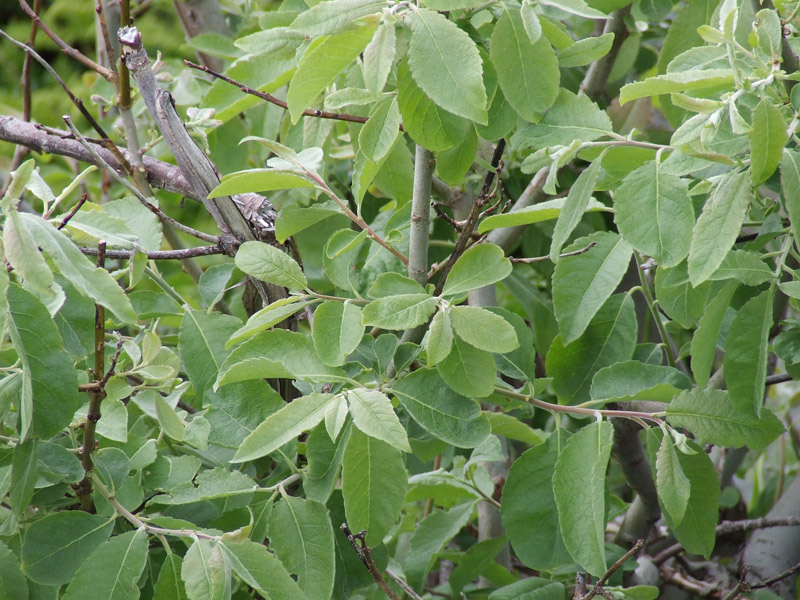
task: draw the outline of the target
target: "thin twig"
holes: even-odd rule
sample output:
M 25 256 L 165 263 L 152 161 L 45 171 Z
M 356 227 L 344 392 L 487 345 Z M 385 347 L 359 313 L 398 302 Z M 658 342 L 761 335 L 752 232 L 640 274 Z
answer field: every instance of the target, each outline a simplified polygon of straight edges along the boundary
M 792 381 L 793 377 L 787 373 L 778 374 L 768 375 L 765 380 L 765 386 L 773 385 L 785 382 Z
M 64 120 L 72 132 L 95 159 L 102 166 L 107 170 L 112 177 L 134 194 L 141 203 L 163 221 L 168 223 L 176 229 L 193 236 L 203 241 L 214 244 L 219 244 L 219 236 L 213 236 L 187 226 L 170 217 L 159 208 L 148 201 L 141 192 L 109 165 L 83 137 L 74 125 L 68 116 L 64 116 Z
M 541 262 L 550 260 L 550 255 L 546 256 L 543 256 L 527 258 L 510 258 L 511 263 L 519 263 L 528 264 L 536 262 Z M 595 246 L 597 242 L 591 242 L 589 245 L 577 250 L 560 254 L 558 258 L 563 258 L 578 255 L 586 252 Z
M 63 229 L 74 216 L 87 200 L 88 194 L 84 192 L 76 204 L 69 212 L 60 223 L 57 227 L 58 231 L 59 230 Z M 93 253 L 97 254 L 98 249 L 92 248 Z
M 208 74 L 238 88 L 243 92 L 257 97 L 284 109 L 288 109 L 288 103 L 267 93 L 256 90 L 205 66 L 197 64 L 184 59 L 184 63 L 190 68 L 199 70 Z M 308 109 L 301 113 L 305 116 L 345 121 L 357 123 L 366 123 L 369 118 L 343 113 L 339 113 L 312 109 Z M 401 125 L 399 130 L 404 130 Z
M 102 66 L 86 56 L 65 42 L 51 30 L 47 26 L 30 6 L 23 0 L 19 0 L 19 4 L 23 10 L 38 26 L 47 36 L 51 38 L 62 51 L 70 57 L 96 72 L 106 79 L 110 80 L 114 77 L 110 69 Z
M 412 600 L 423 600 L 410 585 L 399 575 L 395 573 L 391 570 L 387 568 L 385 572 L 398 586 L 402 588 L 405 593 L 409 595 Z
M 183 260 L 201 256 L 205 256 L 221 254 L 225 254 L 225 250 L 219 246 L 203 246 L 178 250 L 153 251 L 133 250 L 110 250 L 106 251 L 106 257 L 110 259 L 128 259 L 132 258 L 137 254 L 145 254 L 149 260 Z M 98 251 L 94 248 L 80 247 L 81 252 L 86 255 L 95 255 Z
M 644 539 L 639 539 L 621 558 L 616 561 L 596 583 L 591 591 L 585 596 L 585 600 L 591 600 L 594 596 L 603 591 L 603 587 L 611 576 L 628 560 L 632 557 L 644 546 Z
M 365 541 L 366 531 L 362 531 L 357 534 L 353 534 L 346 523 L 342 523 L 340 528 L 347 538 L 359 558 L 367 569 L 373 579 L 391 600 L 400 600 L 394 592 L 387 584 L 381 572 L 377 567 L 374 562 L 371 555 L 371 550 Z

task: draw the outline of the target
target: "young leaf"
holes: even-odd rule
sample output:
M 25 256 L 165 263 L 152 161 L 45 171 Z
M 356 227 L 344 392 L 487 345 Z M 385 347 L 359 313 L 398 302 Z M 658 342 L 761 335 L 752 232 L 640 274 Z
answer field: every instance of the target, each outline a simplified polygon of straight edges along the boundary
M 684 261 L 675 267 L 658 269 L 655 278 L 655 289 L 660 308 L 673 320 L 686 328 L 693 328 L 697 321 L 702 315 L 711 286 L 708 281 L 695 287 L 689 280 L 687 265 Z
M 542 28 L 537 14 L 533 9 L 532 0 L 523 0 L 520 7 L 520 15 L 524 29 L 528 36 L 529 40 L 532 44 L 537 42 L 542 34 Z
M 427 321 L 436 309 L 438 299 L 427 294 L 403 294 L 379 298 L 366 305 L 362 311 L 362 318 L 364 326 L 373 326 L 391 330 L 410 329 L 423 324 Z
M 317 96 L 330 85 L 343 70 L 362 52 L 375 33 L 375 27 L 363 25 L 331 36 L 317 39 L 321 41 L 304 54 L 290 83 L 287 95 L 287 101 L 293 125 L 297 123 L 305 110 L 309 107 Z
M 738 312 L 729 329 L 725 346 L 725 354 L 723 364 L 723 371 L 728 390 L 735 405 L 741 410 L 759 416 L 764 398 L 768 353 L 769 335 L 772 323 L 774 288 L 770 289 L 749 300 Z
M 320 422 L 309 434 L 306 441 L 306 457 L 308 461 L 308 469 L 303 479 L 303 489 L 306 498 L 324 503 L 328 501 L 339 479 L 339 473 L 344 453 L 349 437 L 350 428 L 347 429 L 346 433 L 332 440 L 324 424 Z M 345 404 L 345 415 L 347 409 Z
M 474 544 L 464 553 L 455 569 L 451 573 L 448 581 L 454 594 L 460 594 L 464 587 L 486 570 L 507 542 L 505 535 L 493 538 L 485 539 Z
M 601 160 L 594 160 L 578 177 L 571 187 L 559 215 L 553 232 L 550 250 L 550 259 L 555 265 L 560 260 L 559 255 L 563 246 L 567 241 L 578 224 L 589 206 L 592 199 L 592 194 L 602 173 Z
M 254 192 L 258 193 L 275 190 L 314 187 L 314 183 L 302 175 L 289 171 L 284 171 L 273 169 L 252 169 L 228 174 L 223 176 L 220 184 L 209 193 L 209 198 Z
M 282 322 L 314 302 L 293 296 L 272 303 L 250 316 L 247 323 L 232 333 L 226 343 L 224 348 L 229 349 L 234 345 L 251 337 Z
M 672 367 L 648 364 L 634 360 L 617 363 L 599 370 L 592 379 L 591 396 L 593 401 L 615 402 L 639 399 L 667 402 L 682 390 L 691 388 L 692 383 L 684 373 Z
M 0 542 L 0 596 L 6 600 L 29 600 L 29 590 L 28 581 L 22 573 L 19 561 L 17 557 L 5 543 Z
M 690 481 L 683 472 L 671 435 L 664 435 L 657 453 L 656 464 L 656 486 L 659 498 L 666 512 L 675 526 L 679 526 L 684 517 L 689 500 L 691 487 Z
M 323 420 L 327 403 L 334 397 L 329 394 L 323 394 L 314 393 L 296 399 L 277 412 L 272 414 L 253 431 L 243 442 L 231 462 L 243 462 L 255 459 L 273 452 L 303 432 L 311 429 Z
M 38 443 L 36 439 L 29 439 L 17 445 L 12 456 L 10 490 L 9 497 L 11 510 L 18 518 L 22 517 L 32 498 L 35 490 L 35 485 L 39 477 L 38 460 Z
M 397 449 L 356 429 L 352 431 L 344 454 L 342 476 L 342 491 L 348 524 L 353 531 L 367 530 L 367 544 L 373 547 L 378 546 L 400 516 L 405 496 L 407 477 L 402 455 Z
M 362 67 L 364 82 L 367 89 L 376 95 L 382 92 L 393 64 L 396 51 L 396 29 L 394 19 L 384 19 L 380 24 L 373 38 L 364 50 Z
M 188 504 L 221 498 L 227 498 L 238 495 L 249 498 L 258 486 L 250 477 L 238 471 L 232 471 L 218 467 L 203 471 L 191 480 L 180 483 L 170 489 L 168 495 L 156 496 L 154 502 L 167 505 L 177 505 Z
M 456 262 L 450 272 L 442 292 L 442 296 L 456 296 L 478 288 L 493 284 L 506 278 L 512 271 L 511 262 L 506 258 L 502 249 L 494 244 L 478 244 L 467 250 Z
M 21 561 L 23 573 L 34 582 L 44 585 L 61 585 L 70 581 L 86 558 L 109 537 L 115 520 L 79 511 L 56 512 L 34 521 L 26 531 L 21 548 Z
M 595 577 L 601 577 L 606 571 L 604 536 L 606 520 L 605 501 L 605 475 L 613 441 L 613 426 L 607 422 L 596 422 L 582 428 L 567 441 L 555 464 L 552 483 L 558 512 L 560 530 L 566 547 L 573 559 Z
M 318 36 L 336 33 L 352 26 L 357 19 L 380 12 L 387 4 L 382 0 L 331 0 L 321 2 L 300 13 L 290 26 L 291 30 L 310 36 Z
M 425 576 L 432 566 L 435 556 L 443 547 L 451 539 L 465 526 L 473 512 L 474 502 L 469 502 L 455 507 L 447 511 L 435 511 L 422 520 L 412 535 L 410 541 L 410 547 L 405 558 L 405 570 L 409 584 L 417 589 L 421 589 Z
M 57 327 L 44 305 L 34 295 L 12 283 L 8 288 L 8 329 L 14 347 L 21 362 L 23 382 L 18 407 L 20 414 L 22 435 L 23 439 L 29 434 L 46 439 L 53 437 L 69 424 L 81 402 L 77 389 L 77 373 L 72 360 L 63 350 L 63 343 Z
M 18 274 L 22 278 L 24 286 L 31 292 L 44 301 L 56 301 L 60 290 L 54 279 L 53 273 L 43 257 L 33 236 L 16 210 L 7 210 L 3 230 L 3 247 L 5 257 L 8 263 Z
M 694 227 L 688 258 L 688 271 L 692 285 L 696 286 L 705 281 L 716 271 L 733 245 L 739 232 L 753 195 L 746 171 L 729 173 L 718 185 L 706 203 Z
M 520 346 L 514 328 L 502 317 L 479 307 L 467 306 L 456 306 L 451 309 L 450 316 L 455 334 L 472 346 L 488 352 L 503 353 L 512 351 Z
M 181 576 L 184 582 L 187 595 L 190 600 L 223 600 L 230 597 L 231 591 L 231 560 L 222 550 L 219 544 L 207 539 L 195 539 L 187 551 L 182 563 Z
M 334 550 L 334 537 L 330 517 L 324 505 L 314 501 L 285 495 L 272 509 L 268 518 L 269 522 L 268 534 L 271 548 L 289 572 L 297 575 L 299 586 L 307 598 L 326 600 L 331 597 L 335 573 Z
M 570 251 L 581 249 L 594 242 L 594 246 L 584 253 L 559 259 L 553 277 L 553 299 L 555 314 L 564 344 L 568 344 L 581 336 L 594 316 L 613 292 L 624 275 L 632 254 L 632 247 L 622 237 L 611 232 L 597 232 L 591 235 L 577 240 L 565 250 Z
M 297 262 L 285 253 L 271 245 L 257 241 L 250 241 L 242 244 L 236 254 L 235 261 L 237 267 L 247 274 L 258 279 L 294 290 L 306 289 L 308 285 L 306 278 Z
M 780 163 L 787 140 L 786 125 L 779 108 L 766 99 L 762 99 L 753 111 L 751 128 L 749 133 L 751 162 L 750 167 L 750 179 L 753 186 L 759 185 L 772 175 Z
M 457 394 L 447 385 L 434 369 L 420 369 L 408 375 L 393 385 L 391 392 L 414 420 L 424 429 L 432 435 L 456 447 L 471 448 L 478 446 L 490 433 L 489 422 L 481 413 L 479 404 L 471 399 Z
M 186 593 L 185 585 L 181 578 L 182 558 L 172 553 L 168 553 L 165 559 L 153 588 L 153 600 L 188 600 Z
M 230 560 L 234 573 L 267 600 L 306 600 L 306 596 L 278 559 L 270 553 L 264 545 L 247 540 L 233 542 L 225 540 L 220 546 L 225 552 Z
M 558 516 L 552 482 L 554 469 L 559 453 L 559 435 L 551 435 L 544 443 L 526 451 L 512 464 L 503 492 L 501 512 L 503 523 L 514 551 L 523 563 L 533 569 L 549 571 L 572 560 L 565 546 L 558 523 Z
M 625 85 L 620 91 L 620 105 L 639 98 L 686 91 L 705 89 L 732 84 L 734 72 L 730 69 L 696 69 L 687 71 L 666 74 L 652 77 Z
M 359 136 L 359 148 L 370 161 L 377 162 L 386 156 L 393 146 L 395 141 L 400 134 L 401 116 L 396 97 L 376 105 L 368 120 L 361 129 Z
M 437 172 L 440 178 L 447 183 L 454 186 L 460 185 L 473 163 L 475 159 L 478 143 L 478 139 L 474 126 L 468 127 L 464 137 L 458 145 L 450 149 L 436 153 L 436 166 Z
M 368 436 L 378 439 L 401 451 L 411 453 L 406 432 L 395 413 L 390 399 L 378 390 L 354 389 L 347 392 L 347 398 L 354 425 Z
M 558 198 L 506 213 L 489 216 L 480 223 L 478 229 L 478 233 L 484 233 L 491 230 L 504 227 L 512 227 L 531 224 L 558 218 L 567 205 L 569 198 Z M 589 196 L 581 211 L 577 215 L 578 221 L 584 212 L 610 211 L 610 209 L 601 203 L 591 198 L 591 190 L 588 190 Z
M 781 179 L 781 189 L 785 207 L 789 217 L 791 225 L 791 231 L 796 243 L 800 242 L 800 152 L 786 149 L 784 149 L 780 165 Z
M 569 344 L 564 345 L 559 335 L 554 339 L 547 354 L 546 367 L 548 375 L 553 377 L 552 385 L 561 403 L 576 404 L 588 400 L 592 378 L 601 368 L 632 359 L 636 343 L 637 323 L 632 299 L 628 296 L 617 295 L 611 297 L 597 313 L 582 336 Z
M 450 387 L 459 394 L 469 397 L 480 398 L 487 397 L 493 392 L 496 381 L 496 366 L 492 355 L 488 352 L 477 348 L 464 341 L 459 337 L 454 337 L 451 353 L 436 365 L 439 374 Z
M 640 252 L 655 259 L 660 266 L 669 267 L 677 265 L 688 255 L 692 230 L 695 220 L 694 211 L 688 191 L 688 185 L 680 178 L 663 173 L 658 161 L 651 161 L 626 176 L 614 195 L 615 221 L 622 237 Z
M 774 278 L 773 270 L 763 261 L 759 253 L 746 250 L 732 250 L 725 257 L 719 268 L 708 279 L 712 281 L 734 279 L 748 286 L 757 286 Z
M 441 310 L 433 317 L 426 338 L 426 342 L 427 362 L 428 366 L 434 366 L 448 356 L 452 348 L 453 336 L 453 331 L 449 314 L 449 311 Z
M 410 22 L 412 33 L 408 51 L 408 59 L 412 76 L 422 90 L 440 107 L 456 115 L 484 124 L 488 122 L 486 94 L 482 78 L 482 64 L 477 48 L 467 33 L 460 29 L 443 15 L 427 9 L 419 9 L 410 12 Z
M 558 63 L 560 67 L 576 67 L 590 64 L 606 55 L 611 49 L 614 39 L 614 33 L 609 33 L 601 35 L 578 40 L 560 52 L 558 56 Z
M 357 305 L 347 302 L 328 301 L 323 303 L 315 310 L 312 328 L 312 336 L 317 353 L 324 364 L 331 366 L 338 366 L 343 364 L 347 356 L 353 352 L 361 341 L 363 330 L 361 310 Z
M 590 6 L 583 0 L 540 0 L 540 4 L 547 6 L 551 6 L 567 13 L 591 19 L 607 19 L 608 15 Z
M 542 36 L 533 43 L 525 28 L 520 12 L 512 8 L 507 8 L 496 24 L 491 37 L 490 56 L 497 73 L 499 84 L 505 98 L 520 116 L 531 122 L 537 122 L 543 112 L 554 103 L 559 91 L 560 74 L 556 57 L 546 37 Z
M 721 330 L 724 316 L 733 295 L 738 286 L 735 282 L 731 282 L 716 293 L 706 306 L 697 328 L 694 333 L 691 344 L 691 369 L 698 387 L 705 387 L 708 382 L 716 353 L 717 343 Z
M 733 402 L 727 391 L 695 388 L 683 392 L 667 406 L 667 419 L 674 426 L 687 428 L 704 443 L 711 443 L 729 447 L 747 446 L 755 450 L 763 449 L 786 429 L 777 417 L 766 409 L 762 409 L 760 418 L 753 417 L 752 410 L 744 409 Z
M 146 532 L 141 530 L 131 531 L 113 537 L 99 546 L 83 563 L 67 587 L 63 596 L 64 600 L 77 600 L 90 597 L 100 600 L 138 600 L 140 593 L 138 582 L 147 561 L 148 547 Z

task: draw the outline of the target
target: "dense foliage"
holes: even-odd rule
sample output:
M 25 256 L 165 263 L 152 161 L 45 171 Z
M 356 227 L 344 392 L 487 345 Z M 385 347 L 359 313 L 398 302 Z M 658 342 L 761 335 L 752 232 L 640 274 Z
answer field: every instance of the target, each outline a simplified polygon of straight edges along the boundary
M 800 377 L 800 253 L 800 163 L 795 23 L 800 4 L 722 0 L 507 0 L 322 0 L 175 2 L 180 22 L 164 2 L 97 2 L 98 40 L 57 26 L 70 2 L 36 8 L 53 33 L 31 35 L 28 15 L 14 14 L 0 49 L 33 106 L 13 105 L 18 91 L 4 92 L 0 128 L 3 174 L 0 306 L 0 599 L 174 599 L 482 598 L 503 599 L 628 598 L 770 595 L 795 598 L 792 567 L 800 563 L 797 527 L 800 505 L 793 379 Z M 28 126 L 27 121 L 52 121 L 66 95 L 20 45 L 30 36 L 76 96 L 68 132 Z M 196 146 L 170 120 L 172 105 L 161 90 L 169 90 Z M 181 49 L 163 31 L 184 26 L 191 41 Z M 143 16 L 117 40 L 115 23 L 129 24 L 131 9 Z M 201 65 L 183 64 L 174 52 L 195 52 Z M 206 169 L 204 151 L 222 176 Z M 59 34 L 65 57 L 52 52 Z M 25 146 L 50 153 L 26 156 Z

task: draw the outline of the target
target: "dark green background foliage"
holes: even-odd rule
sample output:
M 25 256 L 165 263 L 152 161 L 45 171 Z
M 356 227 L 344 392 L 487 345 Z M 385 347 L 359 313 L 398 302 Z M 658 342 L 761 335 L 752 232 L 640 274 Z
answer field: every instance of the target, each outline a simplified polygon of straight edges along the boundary
M 93 156 L 100 133 L 37 62 L 22 80 L 24 50 L 8 41 L 30 38 L 30 19 L 11 2 L 0 8 L 0 140 L 3 183 L 0 300 L 0 599 L 229 599 L 467 598 L 477 600 L 723 596 L 797 597 L 791 572 L 767 581 L 800 561 L 792 518 L 800 515 L 796 382 L 800 372 L 799 280 L 800 169 L 796 27 L 800 2 L 725 0 L 489 0 L 160 1 L 106 4 L 100 21 L 92 4 L 55 0 L 39 8 L 43 22 L 86 59 L 75 61 L 39 30 L 34 45 L 117 146 L 146 151 L 146 172 L 168 174 L 151 188 L 134 154 L 124 187 Z M 191 136 L 222 177 L 190 190 L 194 173 L 144 100 L 155 89 L 108 58 L 97 24 L 111 23 L 120 7 L 131 10 L 161 87 L 169 90 Z M 231 195 L 263 193 L 278 217 L 260 241 L 225 216 Z M 215 70 L 270 97 L 265 101 L 213 76 Z M 81 134 L 57 133 L 69 113 Z M 201 61 L 212 75 L 186 65 L 182 59 Z M 32 112 L 25 116 L 21 96 L 30 92 Z M 46 140 L 50 154 L 26 154 Z M 238 201 L 248 219 L 259 207 Z M 51 128 L 26 129 L 23 117 Z

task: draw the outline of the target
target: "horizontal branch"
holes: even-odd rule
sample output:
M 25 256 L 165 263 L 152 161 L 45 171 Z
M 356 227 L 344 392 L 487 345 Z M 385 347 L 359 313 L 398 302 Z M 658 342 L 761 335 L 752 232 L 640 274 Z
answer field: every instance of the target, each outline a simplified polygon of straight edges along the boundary
M 182 260 L 202 256 L 225 254 L 225 252 L 220 246 L 202 246 L 177 250 L 159 251 L 125 250 L 107 250 L 105 253 L 106 258 L 113 259 L 128 259 L 133 258 L 136 253 L 145 253 L 149 260 Z M 97 255 L 98 251 L 97 248 L 85 247 L 80 247 L 81 252 L 86 255 Z
M 23 146 L 42 153 L 65 156 L 103 168 L 101 164 L 71 133 L 61 131 L 58 135 L 43 130 L 40 126 L 9 116 L 0 115 L 0 140 Z M 148 182 L 154 187 L 199 200 L 177 166 L 145 156 L 144 161 Z M 108 149 L 96 144 L 92 144 L 98 155 L 116 170 L 120 174 L 124 174 L 123 167 Z M 123 147 L 119 149 L 128 159 L 130 155 Z

